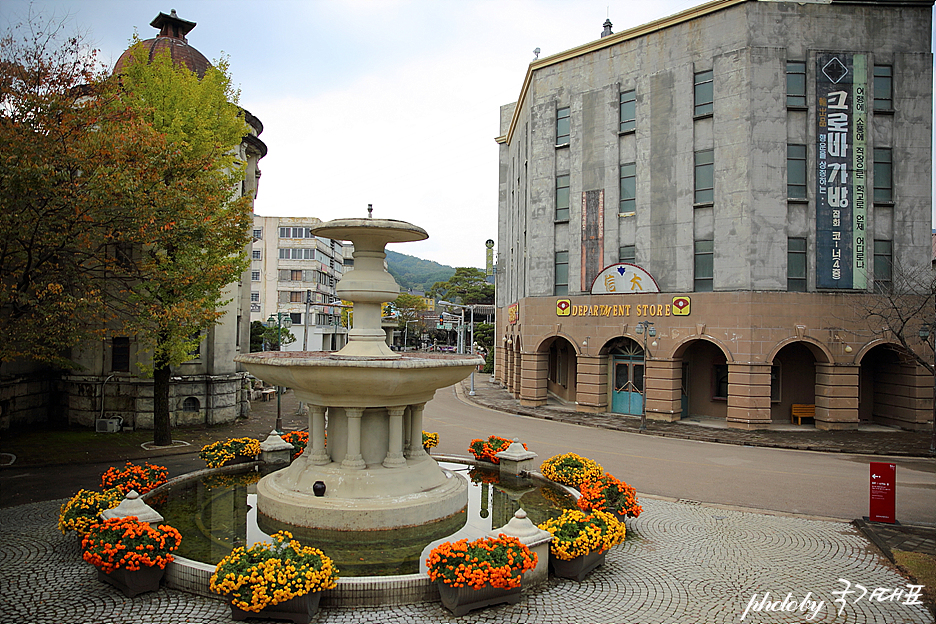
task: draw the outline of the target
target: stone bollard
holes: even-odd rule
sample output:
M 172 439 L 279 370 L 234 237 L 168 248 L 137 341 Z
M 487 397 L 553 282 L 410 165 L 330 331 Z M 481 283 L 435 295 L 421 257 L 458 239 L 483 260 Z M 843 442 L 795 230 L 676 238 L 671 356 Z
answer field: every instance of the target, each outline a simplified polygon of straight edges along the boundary
M 290 463 L 292 454 L 294 450 L 293 445 L 283 440 L 275 430 L 260 444 L 260 460 L 264 462 L 266 466 L 284 466 Z
M 553 536 L 547 531 L 538 528 L 529 519 L 522 508 L 515 512 L 514 517 L 505 525 L 488 533 L 489 537 L 496 537 L 501 534 L 516 537 L 532 551 L 537 555 L 537 563 L 535 568 L 524 573 L 522 583 L 524 589 L 537 585 L 546 581 L 548 577 L 549 545 Z
M 499 465 L 499 469 L 501 476 L 517 477 L 524 473 L 532 471 L 534 467 L 533 460 L 538 456 L 531 451 L 526 450 L 516 437 L 513 442 L 506 450 L 496 453 L 496 457 L 500 459 Z
M 103 511 L 100 515 L 101 519 L 120 518 L 124 518 L 130 516 L 136 516 L 139 521 L 152 524 L 157 524 L 164 521 L 164 518 L 157 512 L 143 501 L 135 490 L 131 490 L 126 495 L 123 501 L 116 507 Z

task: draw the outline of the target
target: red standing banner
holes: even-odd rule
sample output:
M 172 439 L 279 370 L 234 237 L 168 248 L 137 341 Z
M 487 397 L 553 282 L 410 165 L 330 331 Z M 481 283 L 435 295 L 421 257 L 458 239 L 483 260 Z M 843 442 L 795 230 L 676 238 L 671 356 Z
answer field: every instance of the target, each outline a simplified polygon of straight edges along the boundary
M 869 510 L 869 520 L 874 522 L 891 523 L 896 523 L 895 508 L 896 464 L 880 462 L 870 462 L 870 487 Z

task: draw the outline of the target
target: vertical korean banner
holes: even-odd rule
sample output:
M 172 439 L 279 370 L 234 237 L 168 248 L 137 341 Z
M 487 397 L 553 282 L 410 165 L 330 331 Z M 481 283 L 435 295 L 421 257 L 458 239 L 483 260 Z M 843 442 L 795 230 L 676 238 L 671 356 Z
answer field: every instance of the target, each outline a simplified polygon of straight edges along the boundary
M 867 58 L 862 54 L 827 53 L 817 55 L 816 88 L 817 139 L 816 144 L 816 288 L 863 289 L 867 286 L 867 266 L 865 236 L 866 206 L 866 192 Z

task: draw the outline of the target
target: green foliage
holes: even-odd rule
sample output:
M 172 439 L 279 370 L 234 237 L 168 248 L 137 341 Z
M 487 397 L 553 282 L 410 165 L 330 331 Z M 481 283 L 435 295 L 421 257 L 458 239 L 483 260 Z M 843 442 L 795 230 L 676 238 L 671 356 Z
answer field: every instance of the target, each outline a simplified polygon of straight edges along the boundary
M 250 348 L 251 352 L 258 352 L 266 350 L 275 351 L 280 350 L 280 341 L 283 346 L 291 344 L 296 341 L 296 338 L 289 329 L 283 327 L 279 328 L 279 341 L 277 338 L 278 331 L 276 327 L 270 328 L 260 321 L 252 321 L 250 328 Z
M 426 291 L 436 282 L 448 280 L 455 273 L 455 269 L 435 262 L 426 260 L 392 251 L 386 250 L 388 270 L 403 290 L 419 290 Z
M 427 294 L 437 300 L 441 299 L 466 305 L 477 304 L 494 304 L 495 286 L 486 281 L 487 277 L 483 270 L 470 267 L 460 267 L 455 269 L 455 274 L 445 282 L 438 282 L 434 284 Z

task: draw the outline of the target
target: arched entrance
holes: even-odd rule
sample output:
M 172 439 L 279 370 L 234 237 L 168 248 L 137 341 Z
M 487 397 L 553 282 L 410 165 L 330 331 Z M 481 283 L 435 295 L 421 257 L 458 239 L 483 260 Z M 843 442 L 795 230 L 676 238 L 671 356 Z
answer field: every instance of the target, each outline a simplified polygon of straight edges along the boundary
M 771 421 L 789 423 L 792 404 L 814 405 L 816 401 L 816 357 L 811 349 L 803 342 L 793 342 L 781 348 L 774 356 L 771 368 Z
M 634 341 L 628 338 L 619 338 L 609 346 L 608 351 L 611 374 L 611 397 L 610 406 L 613 413 L 639 415 L 643 413 L 644 397 L 645 358 L 643 348 Z
M 861 359 L 859 378 L 859 419 L 885 425 L 896 426 L 906 429 L 923 429 L 932 415 L 933 377 L 908 354 L 893 344 L 880 344 L 865 352 Z
M 549 345 L 548 356 L 547 391 L 564 401 L 571 402 L 576 400 L 576 384 L 577 368 L 575 347 L 563 337 L 557 337 Z
M 688 341 L 674 355 L 682 360 L 681 367 L 680 400 L 681 418 L 693 416 L 704 416 L 716 418 L 727 418 L 728 384 L 728 367 L 726 355 L 719 346 L 704 338 Z

